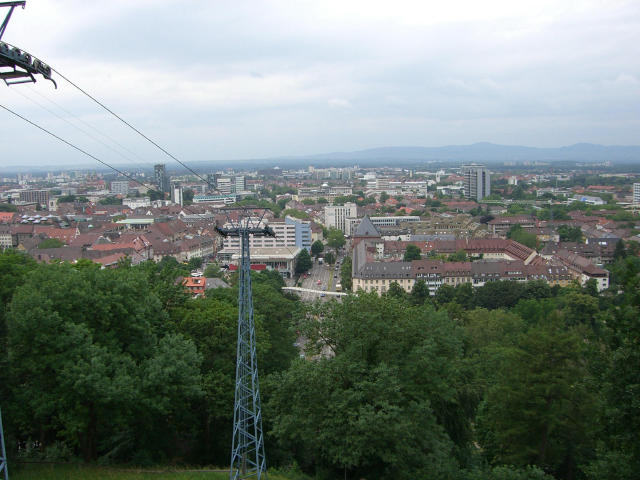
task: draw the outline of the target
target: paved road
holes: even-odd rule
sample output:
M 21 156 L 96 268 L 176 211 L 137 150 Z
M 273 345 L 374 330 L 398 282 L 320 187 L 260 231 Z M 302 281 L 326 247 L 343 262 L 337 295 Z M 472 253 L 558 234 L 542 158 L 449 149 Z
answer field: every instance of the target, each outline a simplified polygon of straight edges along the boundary
M 335 286 L 339 281 L 339 277 L 340 271 L 335 269 L 335 265 L 331 266 L 326 264 L 320 265 L 316 262 L 314 262 L 314 266 L 308 273 L 309 277 L 303 279 L 301 287 L 317 290 L 335 291 Z M 299 294 L 302 301 L 307 302 L 311 302 L 319 298 L 325 302 L 330 296 L 321 297 L 321 295 L 309 292 L 300 292 Z

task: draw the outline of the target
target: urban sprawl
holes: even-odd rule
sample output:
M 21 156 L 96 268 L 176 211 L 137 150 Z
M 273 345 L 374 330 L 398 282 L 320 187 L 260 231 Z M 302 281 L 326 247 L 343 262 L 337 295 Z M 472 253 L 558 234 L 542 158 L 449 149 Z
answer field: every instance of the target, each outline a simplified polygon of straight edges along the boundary
M 132 264 L 171 257 L 194 266 L 191 277 L 181 280 L 192 295 L 202 295 L 208 287 L 220 286 L 222 280 L 203 277 L 204 267 L 213 263 L 226 272 L 236 270 L 241 255 L 238 238 L 223 238 L 215 231 L 242 213 L 228 207 L 268 208 L 262 222 L 272 228 L 276 236 L 250 239 L 252 269 L 279 271 L 290 287 L 304 287 L 303 300 L 347 290 L 383 293 L 397 286 L 410 293 L 422 281 L 432 296 L 445 284 L 454 287 L 469 282 L 474 288 L 499 279 L 523 282 L 538 280 L 562 287 L 574 282 L 602 291 L 610 286 L 607 267 L 622 250 L 639 249 L 640 229 L 636 208 L 640 205 L 640 175 L 622 172 L 611 173 L 606 165 L 553 169 L 548 164 L 518 169 L 518 165 L 461 165 L 435 168 L 307 168 L 300 170 L 268 169 L 249 171 L 226 170 L 198 175 L 174 175 L 161 163 L 146 171 L 127 172 L 127 177 L 84 171 L 51 172 L 41 176 L 25 173 L 0 180 L 0 247 L 21 249 L 40 262 L 89 260 L 114 269 L 124 261 Z M 308 270 L 326 268 L 329 273 L 311 285 Z M 311 266 L 298 268 L 301 255 L 312 254 Z

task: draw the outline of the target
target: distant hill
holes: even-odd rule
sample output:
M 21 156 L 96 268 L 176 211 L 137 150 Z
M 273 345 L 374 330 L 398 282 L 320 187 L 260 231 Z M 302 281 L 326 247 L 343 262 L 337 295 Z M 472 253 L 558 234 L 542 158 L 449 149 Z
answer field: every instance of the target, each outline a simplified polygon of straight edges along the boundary
M 383 147 L 351 152 L 338 152 L 299 157 L 297 159 L 316 160 L 351 161 L 355 162 L 366 161 L 442 161 L 483 162 L 487 163 L 511 161 L 570 161 L 601 162 L 605 161 L 620 162 L 640 161 L 640 146 L 606 146 L 594 144 L 582 143 L 569 146 L 554 148 L 543 148 L 520 146 L 509 146 L 483 142 L 470 145 L 465 145 L 434 147 Z
M 281 168 L 298 168 L 310 165 L 318 167 L 359 165 L 364 166 L 380 166 L 396 164 L 400 166 L 417 165 L 432 162 L 447 164 L 469 162 L 475 162 L 487 164 L 533 161 L 550 162 L 576 162 L 597 163 L 609 161 L 615 164 L 632 164 L 636 167 L 640 167 L 640 146 L 608 146 L 586 143 L 582 143 L 556 148 L 545 148 L 502 145 L 482 142 L 469 145 L 458 145 L 435 147 L 405 146 L 391 146 L 348 152 L 337 152 L 308 155 L 219 160 L 192 160 L 186 162 L 190 167 L 202 172 L 228 167 L 258 169 L 277 166 Z M 3 166 L 3 173 L 9 175 L 25 171 L 24 166 Z M 43 174 L 50 171 L 50 166 L 33 166 L 25 170 Z M 75 169 L 84 168 L 100 171 L 106 170 L 87 163 L 87 167 L 75 165 Z M 170 162 L 166 166 L 172 171 L 184 171 Z M 118 165 L 126 168 L 127 163 Z

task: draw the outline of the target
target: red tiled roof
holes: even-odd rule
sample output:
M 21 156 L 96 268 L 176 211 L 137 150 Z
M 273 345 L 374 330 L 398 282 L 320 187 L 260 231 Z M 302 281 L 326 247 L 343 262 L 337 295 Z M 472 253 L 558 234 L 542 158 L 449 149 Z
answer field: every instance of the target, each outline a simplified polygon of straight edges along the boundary
M 11 223 L 15 214 L 14 212 L 0 212 L 0 223 Z
M 54 227 L 34 225 L 34 234 L 44 234 L 51 238 L 56 238 L 68 244 L 75 238 L 77 234 L 77 230 L 74 228 L 63 229 Z
M 123 253 L 113 253 L 115 254 L 108 255 L 103 257 L 97 258 L 93 260 L 94 262 L 102 264 L 104 266 L 114 265 L 115 264 L 120 260 L 126 257 L 127 256 Z

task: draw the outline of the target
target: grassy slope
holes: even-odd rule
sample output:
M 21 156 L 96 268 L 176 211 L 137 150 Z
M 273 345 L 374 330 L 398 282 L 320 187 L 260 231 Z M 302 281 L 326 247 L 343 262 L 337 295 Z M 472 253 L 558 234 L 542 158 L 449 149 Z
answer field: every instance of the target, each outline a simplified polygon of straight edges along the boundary
M 123 469 L 103 467 L 87 466 L 53 465 L 30 465 L 10 470 L 10 480 L 114 480 L 227 480 L 229 476 L 228 472 L 200 471 L 193 470 L 187 471 L 164 469 Z M 268 478 L 272 480 L 287 480 L 286 477 L 270 474 Z

